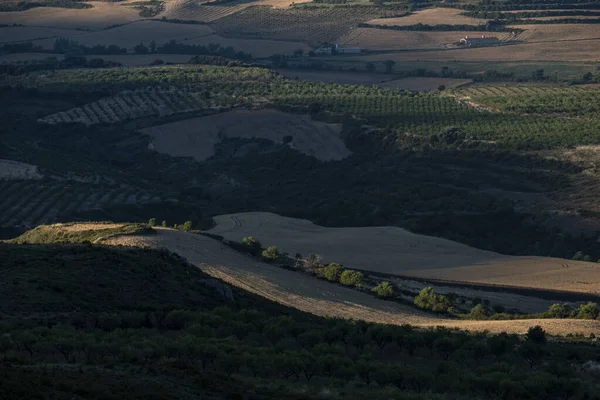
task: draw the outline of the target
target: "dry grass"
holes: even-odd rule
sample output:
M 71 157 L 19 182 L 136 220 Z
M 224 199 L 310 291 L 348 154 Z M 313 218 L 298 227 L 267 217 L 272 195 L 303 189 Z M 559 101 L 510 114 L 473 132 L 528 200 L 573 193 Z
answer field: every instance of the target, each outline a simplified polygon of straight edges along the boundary
M 479 331 L 525 333 L 532 325 L 542 325 L 549 333 L 564 335 L 568 333 L 581 332 L 587 334 L 598 331 L 600 323 L 596 321 L 570 320 L 472 321 L 466 321 L 443 319 L 397 303 L 381 300 L 367 294 L 326 282 L 312 277 L 259 262 L 234 251 L 217 241 L 200 235 L 158 228 L 156 236 L 127 236 L 108 239 L 105 244 L 143 247 L 166 248 L 179 254 L 208 274 L 279 303 L 322 316 L 358 319 L 374 322 L 398 324 L 408 323 L 419 326 L 435 326 L 442 325 Z
M 252 111 L 240 110 L 210 116 L 190 119 L 144 129 L 142 132 L 149 135 L 156 150 L 173 156 L 186 157 L 192 157 L 200 162 L 214 155 L 214 145 L 224 138 L 262 138 L 281 143 L 286 135 L 293 136 L 291 147 L 305 154 L 313 156 L 321 160 L 339 160 L 351 154 L 339 136 L 341 129 L 339 125 L 328 124 L 311 120 L 309 116 L 290 114 L 269 110 Z
M 461 38 L 467 36 L 490 35 L 486 32 L 464 32 L 460 31 L 452 32 L 438 32 L 404 31 L 384 30 L 372 28 L 358 28 L 348 34 L 340 39 L 340 43 L 350 46 L 357 46 L 369 51 L 420 49 L 439 49 L 444 48 L 449 45 L 458 43 Z M 494 35 L 503 40 L 507 40 L 511 34 L 502 32 Z M 383 55 L 390 58 L 391 54 Z
M 102 223 L 85 223 L 65 224 L 57 223 L 44 228 L 51 229 L 56 229 L 61 231 L 72 232 L 77 232 L 90 231 L 110 229 L 116 229 L 121 228 L 126 224 Z
M 0 159 L 0 180 L 7 180 L 30 179 L 41 179 L 42 175 L 38 171 L 37 166 L 32 165 L 10 160 L 4 160 Z
M 472 83 L 472 80 L 468 79 L 440 78 L 412 77 L 414 78 L 407 78 L 385 82 L 381 86 L 390 88 L 417 91 L 436 91 L 440 85 L 444 85 L 447 88 L 455 88 Z
M 0 12 L 0 24 L 19 24 L 31 26 L 48 27 L 68 29 L 85 29 L 98 30 L 112 25 L 129 23 L 141 19 L 139 11 L 131 7 L 122 7 L 123 2 L 85 2 L 94 7 L 90 9 L 76 9 L 45 7 L 35 8 L 20 12 Z
M 217 225 L 210 232 L 238 242 L 245 236 L 255 236 L 266 246 L 274 245 L 291 254 L 299 252 L 305 256 L 312 253 L 321 254 L 326 261 L 337 261 L 349 267 L 385 273 L 424 278 L 495 285 L 600 294 L 600 264 L 542 257 L 512 257 L 473 248 L 444 239 L 414 234 L 402 229 L 394 227 L 329 228 L 317 226 L 309 221 L 283 217 L 274 214 L 255 212 L 219 216 L 215 218 Z
M 480 25 L 485 24 L 487 20 L 469 17 L 460 14 L 465 11 L 459 9 L 449 8 L 432 8 L 414 12 L 413 14 L 396 18 L 383 18 L 370 20 L 368 23 L 372 24 L 394 26 L 406 26 L 419 24 L 428 25 Z

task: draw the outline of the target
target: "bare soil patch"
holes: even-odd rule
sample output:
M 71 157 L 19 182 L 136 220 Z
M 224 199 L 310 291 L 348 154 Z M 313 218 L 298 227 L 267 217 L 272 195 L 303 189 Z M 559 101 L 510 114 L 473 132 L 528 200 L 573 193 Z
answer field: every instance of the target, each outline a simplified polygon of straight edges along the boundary
M 459 9 L 449 8 L 431 8 L 414 12 L 414 13 L 401 17 L 395 18 L 381 18 L 368 21 L 369 24 L 393 26 L 406 26 L 419 24 L 428 25 L 480 25 L 485 24 L 487 20 L 469 17 L 460 14 L 465 11 Z
M 150 136 L 155 149 L 159 152 L 181 157 L 192 157 L 199 161 L 206 160 L 214 154 L 214 145 L 224 138 L 262 138 L 281 143 L 286 136 L 293 136 L 290 147 L 308 155 L 313 156 L 323 161 L 344 159 L 350 153 L 339 136 L 341 129 L 340 125 L 328 124 L 311 120 L 308 116 L 291 114 L 270 110 L 251 111 L 239 110 L 203 117 L 190 119 L 144 129 L 142 132 Z
M 350 268 L 414 277 L 517 287 L 600 294 L 600 264 L 542 257 L 513 257 L 477 249 L 444 239 L 414 234 L 401 228 L 391 227 L 329 228 L 316 225 L 309 221 L 283 217 L 275 214 L 256 212 L 215 216 L 216 226 L 209 232 L 220 235 L 230 240 L 240 241 L 244 236 L 255 236 L 266 246 L 274 245 L 291 254 L 321 254 L 325 261 L 339 262 Z
M 36 166 L 19 162 L 10 160 L 4 160 L 0 159 L 0 180 L 7 180 L 30 179 L 41 179 L 42 175 L 38 171 L 38 167 Z
M 85 2 L 93 7 L 88 9 L 71 9 L 65 8 L 43 7 L 35 8 L 20 12 L 0 12 L 0 24 L 18 24 L 31 26 L 61 28 L 68 29 L 80 29 L 99 30 L 110 26 L 132 22 L 141 19 L 139 15 L 139 10 L 131 7 L 126 7 L 122 6 L 123 2 Z
M 448 88 L 456 88 L 473 82 L 469 79 L 439 78 L 415 77 L 413 78 L 406 78 L 385 82 L 381 86 L 389 88 L 417 91 L 437 91 L 439 86 L 442 85 Z
M 143 247 L 166 248 L 177 253 L 207 273 L 231 284 L 285 305 L 321 316 L 360 319 L 373 322 L 399 324 L 408 323 L 419 326 L 437 326 L 441 325 L 479 331 L 525 333 L 530 326 L 541 325 L 551 334 L 564 335 L 568 333 L 581 332 L 587 334 L 598 331 L 600 325 L 599 321 L 567 320 L 474 321 L 451 320 L 437 317 L 398 303 L 380 300 L 373 296 L 288 270 L 262 263 L 236 252 L 215 240 L 199 235 L 159 228 L 154 236 L 127 236 L 107 239 L 104 244 Z

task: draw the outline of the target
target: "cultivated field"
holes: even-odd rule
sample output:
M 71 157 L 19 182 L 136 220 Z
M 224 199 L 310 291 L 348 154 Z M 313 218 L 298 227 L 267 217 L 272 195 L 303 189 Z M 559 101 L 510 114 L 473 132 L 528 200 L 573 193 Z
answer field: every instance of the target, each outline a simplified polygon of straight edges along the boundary
M 124 7 L 122 2 L 85 2 L 93 7 L 89 9 L 77 9 L 46 7 L 35 8 L 19 12 L 0 12 L 0 25 L 5 24 L 9 25 L 16 24 L 31 26 L 70 29 L 99 30 L 110 26 L 132 22 L 141 19 L 139 15 L 139 10 L 131 7 Z
M 351 268 L 415 277 L 474 283 L 600 294 L 600 264 L 539 257 L 513 257 L 476 249 L 448 240 L 413 234 L 403 229 L 394 227 L 328 228 L 318 226 L 308 221 L 282 217 L 275 214 L 258 212 L 227 215 L 215 217 L 216 225 L 210 232 L 238 242 L 245 236 L 255 236 L 266 246 L 274 245 L 291 254 L 321 254 L 325 261 L 339 262 Z
M 91 125 L 101 123 L 118 123 L 126 120 L 152 116 L 167 116 L 179 113 L 197 110 L 204 107 L 210 107 L 211 103 L 200 98 L 200 94 L 179 90 L 151 90 L 145 91 L 123 92 L 116 96 L 105 98 L 98 101 L 65 111 L 50 115 L 38 120 L 38 122 L 50 124 L 71 123 L 82 123 L 86 125 Z
M 575 46 L 580 50 L 587 50 L 590 54 L 594 54 L 597 59 L 597 46 L 591 41 L 600 39 L 600 30 L 598 24 L 533 24 L 529 25 L 525 24 L 520 24 L 511 26 L 525 31 L 517 36 L 517 40 L 525 41 L 529 43 L 550 42 L 570 42 L 567 46 Z
M 320 45 L 325 42 L 333 42 L 346 33 L 353 27 L 360 23 L 381 15 L 382 11 L 372 7 L 328 7 L 312 9 L 291 8 L 287 10 L 261 6 L 257 6 L 248 8 L 215 21 L 211 26 L 220 34 L 227 37 L 262 39 L 270 39 L 296 41 L 307 43 L 311 45 Z
M 313 121 L 309 116 L 303 115 L 287 114 L 279 111 L 265 110 L 255 111 L 239 110 L 209 116 L 180 121 L 144 129 L 142 132 L 150 136 L 155 149 L 159 152 L 181 157 L 192 157 L 199 161 L 204 161 L 214 154 L 214 145 L 225 138 L 259 138 L 268 139 L 281 144 L 286 136 L 293 136 L 290 147 L 323 161 L 338 160 L 347 157 L 350 153 L 339 136 L 342 126 Z
M 38 171 L 37 166 L 27 164 L 15 161 L 9 160 L 4 160 L 0 159 L 0 180 L 9 180 L 32 179 L 41 179 L 42 175 Z
M 0 44 L 34 40 L 60 37 L 65 36 L 75 36 L 84 34 L 85 32 L 68 29 L 37 27 L 22 26 L 24 27 L 4 27 L 0 28 Z
M 405 16 L 394 18 L 381 18 L 368 21 L 369 24 L 393 26 L 407 26 L 420 24 L 427 25 L 484 25 L 487 21 L 482 19 L 474 18 L 461 15 L 464 11 L 459 9 L 449 8 L 431 8 L 414 12 Z
M 40 224 L 54 222 L 66 218 L 72 218 L 75 214 L 114 206 L 127 205 L 137 205 L 156 202 L 158 199 L 138 188 L 130 187 L 113 187 L 89 183 L 70 181 L 20 179 L 22 180 L 0 180 L 0 226 L 17 226 L 32 227 Z
M 74 40 L 81 44 L 88 46 L 114 44 L 131 49 L 136 45 L 143 42 L 147 45 L 153 40 L 159 45 L 163 44 L 172 40 L 183 41 L 196 39 L 207 36 L 214 36 L 214 32 L 207 26 L 201 25 L 178 24 L 155 21 L 138 21 L 133 23 L 102 31 L 85 33 L 75 32 L 71 37 L 69 31 L 65 31 L 62 37 Z M 54 45 L 55 39 L 38 40 L 34 41 L 35 44 L 42 46 L 46 48 L 50 48 Z M 209 43 L 215 43 L 219 40 L 215 39 Z
M 276 71 L 286 77 L 292 79 L 298 79 L 313 82 L 320 82 L 344 84 L 365 85 L 384 85 L 387 77 L 378 73 L 351 72 L 333 71 L 318 71 L 302 69 L 289 69 L 277 69 Z
M 156 236 L 127 236 L 109 239 L 105 244 L 143 247 L 166 248 L 177 253 L 207 273 L 231 284 L 285 305 L 322 316 L 358 319 L 374 322 L 398 324 L 408 323 L 419 326 L 437 326 L 441 325 L 479 331 L 525 333 L 529 327 L 540 324 L 551 334 L 563 334 L 581 332 L 587 334 L 598 331 L 600 325 L 599 321 L 568 320 L 473 321 L 452 320 L 436 317 L 418 310 L 412 307 L 381 300 L 367 294 L 319 280 L 309 276 L 262 263 L 238 253 L 215 240 L 199 235 L 159 228 Z
M 464 36 L 475 36 L 490 35 L 486 32 L 463 32 L 459 31 L 445 32 L 435 31 L 431 32 L 411 31 L 402 31 L 386 30 L 371 28 L 359 28 L 354 30 L 340 39 L 340 43 L 349 46 L 356 46 L 371 51 L 419 49 L 437 49 L 444 48 L 448 45 L 457 44 Z M 501 32 L 496 35 L 500 40 L 508 40 L 511 33 Z M 381 57 L 392 58 L 397 55 L 386 54 Z M 457 49 L 451 53 L 458 53 Z M 414 57 L 414 53 L 407 53 Z M 417 53 L 420 54 L 430 54 L 428 53 Z
M 389 81 L 382 83 L 381 86 L 383 87 L 416 91 L 433 91 L 437 90 L 441 84 L 447 88 L 455 88 L 469 84 L 473 81 L 469 79 L 439 78 L 414 77 L 412 78 L 407 78 Z
M 180 63 L 186 63 L 191 59 L 192 55 L 182 54 L 142 54 L 96 55 L 92 55 L 84 56 L 88 59 L 101 58 L 105 61 L 117 62 L 125 66 L 137 67 L 140 66 L 147 66 L 157 60 L 161 60 L 167 63 L 171 63 L 175 64 Z M 62 55 L 43 53 L 17 53 L 15 54 L 0 55 L 0 63 L 7 62 L 22 62 L 36 60 L 43 60 L 49 57 L 55 57 L 60 60 L 64 57 Z

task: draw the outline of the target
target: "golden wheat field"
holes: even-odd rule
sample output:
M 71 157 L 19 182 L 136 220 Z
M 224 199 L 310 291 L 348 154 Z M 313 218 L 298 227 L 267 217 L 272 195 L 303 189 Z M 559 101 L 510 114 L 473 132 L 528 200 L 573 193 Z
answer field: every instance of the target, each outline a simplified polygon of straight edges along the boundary
M 278 111 L 268 110 L 251 111 L 245 110 L 239 110 L 203 117 L 189 119 L 143 129 L 141 133 L 148 134 L 156 151 L 178 157 L 192 157 L 198 161 L 206 160 L 214 154 L 216 144 L 224 138 L 262 138 L 271 140 L 281 144 L 286 136 L 292 136 L 290 147 L 320 160 L 339 160 L 348 156 L 350 152 L 340 138 L 341 126 L 336 124 L 329 124 L 311 120 L 310 116 L 283 113 Z
M 459 9 L 449 8 L 430 8 L 428 9 L 420 10 L 402 17 L 392 18 L 379 18 L 368 21 L 369 24 L 396 26 L 406 26 L 419 24 L 428 25 L 485 25 L 486 20 L 461 15 L 464 11 Z
M 541 319 L 506 321 L 471 321 L 446 319 L 431 315 L 408 306 L 393 302 L 381 300 L 365 293 L 333 284 L 302 274 L 259 262 L 249 257 L 236 252 L 215 240 L 199 235 L 159 228 L 156 235 L 148 236 L 123 236 L 106 240 L 103 244 L 142 247 L 164 248 L 177 253 L 207 273 L 228 283 L 282 304 L 321 316 L 357 319 L 374 322 L 397 324 L 411 324 L 424 327 L 443 326 L 479 331 L 525 333 L 532 325 L 540 325 L 551 334 L 560 335 L 577 332 L 588 334 L 593 332 L 597 333 L 600 328 L 600 322 L 583 320 L 563 320 Z
M 284 217 L 270 213 L 255 212 L 225 215 L 215 217 L 216 226 L 210 232 L 238 242 L 245 236 L 255 236 L 266 246 L 275 246 L 291 254 L 299 253 L 306 255 L 313 253 L 322 255 L 325 261 L 341 263 L 350 268 L 407 276 L 462 282 L 600 294 L 600 264 L 542 257 L 512 257 L 477 249 L 444 239 L 414 234 L 401 228 L 390 227 L 327 228 L 316 225 L 309 221 Z

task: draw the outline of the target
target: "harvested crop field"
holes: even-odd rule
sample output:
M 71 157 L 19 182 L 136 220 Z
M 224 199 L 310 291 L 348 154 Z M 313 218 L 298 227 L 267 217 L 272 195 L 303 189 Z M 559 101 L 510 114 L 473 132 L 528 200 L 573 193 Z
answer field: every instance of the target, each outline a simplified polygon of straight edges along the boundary
M 38 171 L 37 166 L 32 165 L 10 160 L 4 160 L 0 159 L 0 180 L 9 180 L 32 179 L 41 179 L 42 175 Z
M 155 21 L 139 21 L 137 22 L 98 32 L 92 32 L 81 34 L 75 33 L 74 35 L 67 30 L 62 37 L 74 40 L 81 44 L 89 46 L 100 45 L 108 45 L 115 44 L 121 47 L 132 48 L 143 41 L 146 45 L 153 40 L 159 45 L 163 44 L 172 40 L 180 41 L 191 40 L 207 36 L 213 36 L 214 32 L 208 26 L 202 25 L 178 24 Z M 33 42 L 46 48 L 51 48 L 54 44 L 55 39 L 48 39 Z M 216 43 L 216 41 L 208 41 L 211 43 Z
M 412 78 L 405 78 L 386 82 L 381 84 L 380 86 L 390 88 L 417 91 L 437 91 L 441 84 L 447 88 L 455 88 L 472 83 L 472 80 L 468 79 L 440 78 L 414 77 Z
M 525 333 L 530 326 L 541 325 L 551 334 L 564 335 L 575 332 L 589 333 L 598 331 L 600 325 L 599 321 L 568 320 L 473 321 L 452 320 L 436 317 L 406 305 L 378 299 L 368 294 L 333 284 L 302 274 L 259 262 L 249 257 L 236 252 L 217 241 L 204 236 L 159 228 L 156 235 L 148 236 L 126 236 L 108 239 L 104 244 L 142 247 L 165 248 L 177 253 L 207 273 L 231 284 L 285 305 L 322 316 L 358 319 L 374 322 L 398 324 L 408 323 L 419 326 L 437 326 L 441 325 L 479 331 Z
M 530 62 L 562 62 L 566 63 L 583 62 L 597 62 L 598 54 L 592 50 L 600 47 L 600 39 L 597 40 L 584 40 L 572 42 L 566 41 L 527 43 L 513 43 L 509 45 L 489 47 L 443 50 L 419 51 L 405 51 L 394 53 L 373 55 L 356 57 L 355 60 L 368 61 L 379 61 L 392 60 L 398 63 L 408 62 L 412 61 L 433 63 L 438 62 L 467 62 L 496 63 L 519 62 L 523 63 Z M 492 68 L 482 64 L 481 71 Z
M 309 221 L 283 217 L 275 214 L 257 212 L 215 216 L 216 227 L 209 232 L 220 235 L 230 240 L 240 241 L 245 236 L 255 236 L 266 246 L 278 246 L 283 252 L 322 255 L 325 261 L 335 261 L 352 268 L 399 275 L 459 282 L 468 282 L 481 284 L 600 294 L 600 264 L 541 257 L 512 257 L 473 248 L 444 239 L 414 234 L 400 228 L 391 227 L 329 228 L 318 226 Z
M 369 24 L 393 26 L 407 26 L 420 24 L 427 25 L 483 25 L 488 21 L 486 20 L 461 15 L 464 11 L 459 9 L 449 8 L 432 8 L 421 10 L 405 16 L 394 18 L 381 18 L 368 21 Z
M 525 41 L 529 43 L 550 42 L 571 42 L 575 41 L 575 43 L 570 43 L 569 46 L 578 46 L 584 48 L 589 52 L 595 54 L 597 59 L 597 49 L 599 48 L 592 43 L 586 41 L 594 39 L 600 39 L 600 30 L 598 24 L 520 24 L 509 26 L 516 28 L 525 30 L 525 32 L 519 34 L 517 40 Z
M 4 27 L 0 28 L 0 44 L 35 40 L 37 39 L 54 38 L 66 35 L 71 36 L 80 35 L 84 33 L 84 32 L 79 31 L 55 28 L 31 27 L 24 26 L 22 27 Z
M 199 161 L 206 160 L 214 154 L 214 146 L 224 138 L 261 138 L 270 140 L 281 144 L 286 136 L 292 136 L 293 140 L 288 144 L 292 148 L 323 161 L 338 160 L 347 157 L 350 153 L 339 136 L 341 129 L 340 125 L 328 124 L 311 120 L 309 116 L 283 113 L 278 111 L 266 110 L 255 111 L 239 110 L 203 117 L 190 119 L 143 129 L 143 133 L 149 135 L 156 151 L 178 157 L 192 157 Z
M 19 12 L 0 12 L 0 24 L 8 24 L 6 25 L 18 24 L 32 26 L 73 29 L 98 30 L 114 25 L 125 24 L 142 18 L 139 15 L 139 10 L 131 7 L 126 7 L 122 6 L 123 2 L 93 2 L 85 2 L 93 7 L 86 9 L 72 9 L 66 8 L 44 7 L 35 8 Z
M 444 48 L 444 45 L 455 44 L 459 42 L 464 36 L 490 35 L 485 32 L 464 32 L 460 31 L 446 32 L 399 31 L 370 28 L 358 28 L 348 34 L 340 39 L 340 43 L 349 46 L 356 46 L 369 51 L 419 49 L 433 49 Z M 511 34 L 502 32 L 495 35 L 501 40 L 507 40 Z

